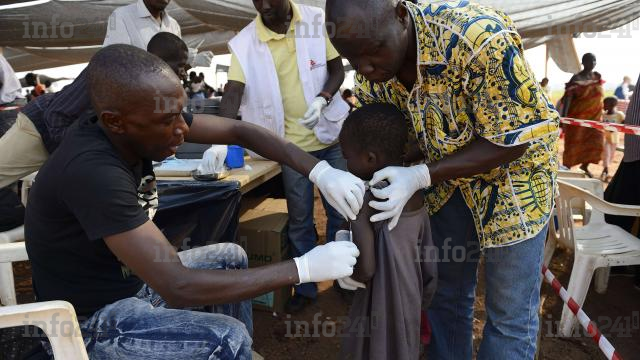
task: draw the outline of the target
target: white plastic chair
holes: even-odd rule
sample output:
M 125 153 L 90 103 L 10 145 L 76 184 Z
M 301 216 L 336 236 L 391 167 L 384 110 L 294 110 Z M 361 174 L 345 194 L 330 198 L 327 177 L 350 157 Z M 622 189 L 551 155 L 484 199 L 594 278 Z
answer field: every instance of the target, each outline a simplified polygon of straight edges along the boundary
M 559 225 L 559 237 L 573 246 L 575 259 L 569 282 L 568 293 L 581 307 L 584 303 L 591 280 L 596 269 L 605 269 L 596 272 L 595 287 L 596 292 L 605 293 L 608 284 L 609 268 L 615 266 L 640 265 L 640 240 L 616 225 L 606 224 L 604 214 L 636 217 L 640 216 L 640 207 L 608 203 L 587 191 L 563 181 L 558 180 L 560 195 L 557 201 L 557 209 Z M 589 223 L 581 227 L 574 226 L 571 202 L 574 198 L 585 201 L 592 206 L 592 213 Z M 570 336 L 575 324 L 575 317 L 565 304 L 563 310 L 560 325 L 560 331 L 563 336 Z
M 49 301 L 22 305 L 0 306 L 0 328 L 4 328 L 31 325 L 38 327 L 44 331 L 50 341 L 55 359 L 88 360 L 87 354 L 73 306 L 66 301 Z M 14 262 L 28 260 L 25 242 L 10 243 L 0 244 L 0 264 L 10 264 Z
M 573 250 L 574 244 L 569 240 L 565 239 L 557 229 L 557 212 L 555 209 L 549 223 L 549 230 L 545 246 L 544 259 L 544 264 L 548 267 L 552 257 L 557 247 L 561 245 L 566 248 Z M 602 199 L 604 195 L 603 183 L 599 179 L 581 178 L 558 178 L 560 180 L 586 190 Z M 576 201 L 572 201 L 572 216 L 573 220 L 581 220 L 584 225 L 589 224 L 591 213 L 591 208 L 584 200 Z
M 0 302 L 4 305 L 15 305 L 17 304 L 14 279 L 13 274 L 13 270 L 11 262 L 4 262 L 0 261 Z M 24 248 L 24 226 L 19 227 L 9 231 L 0 233 L 0 244 L 7 244 L 19 242 L 23 242 L 20 248 Z M 22 260 L 15 260 L 17 261 L 28 260 L 26 256 L 26 249 Z M 6 252 L 10 250 L 2 250 Z M 2 253 L 0 253 L 0 257 L 2 257 Z
M 28 304 L 8 306 L 0 307 L 0 328 L 16 327 L 21 326 L 30 325 L 38 327 L 46 334 L 52 348 L 55 359 L 76 360 L 88 360 L 88 358 L 79 326 L 73 306 L 67 302 L 63 301 L 51 301 Z
M 574 171 L 570 170 L 558 170 L 558 177 L 561 178 L 580 178 L 582 179 L 587 178 L 586 173 L 582 170 L 578 170 Z

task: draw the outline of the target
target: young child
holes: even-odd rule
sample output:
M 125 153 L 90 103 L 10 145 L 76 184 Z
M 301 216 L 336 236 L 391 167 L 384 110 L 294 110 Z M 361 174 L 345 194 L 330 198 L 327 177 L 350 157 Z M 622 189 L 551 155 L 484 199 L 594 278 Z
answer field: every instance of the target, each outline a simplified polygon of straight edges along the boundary
M 603 181 L 609 181 L 609 167 L 613 161 L 616 150 L 618 145 L 619 135 L 617 131 L 606 131 L 605 136 L 605 141 L 603 155 L 603 163 L 604 169 L 600 179 Z M 615 97 L 608 97 L 604 99 L 604 109 L 603 122 L 623 124 L 625 120 L 625 114 L 616 108 L 618 101 Z
M 396 227 L 389 232 L 388 222 L 370 223 L 369 218 L 375 213 L 367 204 L 373 197 L 369 191 L 365 197 L 365 205 L 355 221 L 351 223 L 353 241 L 361 251 L 351 279 L 363 283 L 366 287 L 357 290 L 349 313 L 350 323 L 345 330 L 341 358 L 349 359 L 418 359 L 420 354 L 420 337 L 421 311 L 428 307 L 435 291 L 437 268 L 428 215 L 423 203 L 423 191 L 418 191 L 408 202 Z M 403 156 L 408 137 L 406 121 L 402 113 L 390 104 L 374 104 L 365 106 L 351 113 L 345 121 L 339 138 L 349 171 L 363 179 L 371 179 L 375 172 L 388 166 L 403 166 Z

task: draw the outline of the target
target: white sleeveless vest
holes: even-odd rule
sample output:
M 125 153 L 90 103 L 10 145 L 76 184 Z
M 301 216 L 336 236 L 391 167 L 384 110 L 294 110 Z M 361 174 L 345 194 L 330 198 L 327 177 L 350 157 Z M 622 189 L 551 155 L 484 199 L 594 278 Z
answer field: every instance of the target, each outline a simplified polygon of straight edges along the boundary
M 256 30 L 256 19 L 229 42 L 229 47 L 240 63 L 245 77 L 245 89 L 241 105 L 242 119 L 270 130 L 281 137 L 285 137 L 284 112 L 278 77 L 271 53 L 267 44 L 259 40 Z M 302 5 L 298 5 L 303 19 L 295 25 L 295 41 L 298 67 L 307 107 L 322 90 L 329 76 L 327 68 L 326 49 L 326 38 L 324 28 L 325 20 L 324 11 L 320 8 Z M 337 139 L 343 123 L 349 112 L 349 107 L 337 91 L 329 106 L 323 110 L 321 118 L 314 132 L 319 141 L 325 144 L 331 144 Z

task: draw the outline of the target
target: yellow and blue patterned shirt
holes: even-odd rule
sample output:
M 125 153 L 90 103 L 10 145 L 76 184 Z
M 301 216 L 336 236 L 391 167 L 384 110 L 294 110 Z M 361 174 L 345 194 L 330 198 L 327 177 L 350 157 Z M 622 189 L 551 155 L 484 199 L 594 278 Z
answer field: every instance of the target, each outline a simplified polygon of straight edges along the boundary
M 535 78 L 524 57 L 522 41 L 511 19 L 502 12 L 466 1 L 460 1 L 438 5 L 405 3 L 414 21 L 418 45 L 418 78 L 411 93 L 395 78 L 385 83 L 372 83 L 360 75 L 356 77 L 356 95 L 361 103 L 385 102 L 393 104 L 403 111 L 411 125 L 410 129 L 416 137 L 427 162 L 435 162 L 465 147 L 479 136 L 501 146 L 513 146 L 529 143 L 529 148 L 520 159 L 486 173 L 469 178 L 452 180 L 434 186 L 426 191 L 426 204 L 430 214 L 436 213 L 449 199 L 455 190 L 459 187 L 474 217 L 480 243 L 483 248 L 510 245 L 533 237 L 541 231 L 548 221 L 553 205 L 557 167 L 559 116 Z

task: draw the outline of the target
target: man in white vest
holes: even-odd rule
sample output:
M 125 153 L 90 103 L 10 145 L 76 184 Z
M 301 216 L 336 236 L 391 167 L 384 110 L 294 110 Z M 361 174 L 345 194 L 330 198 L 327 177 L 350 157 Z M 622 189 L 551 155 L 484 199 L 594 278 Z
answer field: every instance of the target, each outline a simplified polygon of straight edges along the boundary
M 324 23 L 324 11 L 320 8 L 296 4 L 289 0 L 262 0 L 252 2 L 260 15 L 228 43 L 232 58 L 228 77 L 229 81 L 221 104 L 221 117 L 236 118 L 240 109 L 243 120 L 262 126 L 285 138 L 314 156 L 339 169 L 346 169 L 346 162 L 342 156 L 337 138 L 344 120 L 348 115 L 349 107 L 341 97 L 338 91 L 344 79 L 344 69 L 339 55 L 327 38 Z M 289 236 L 293 256 L 301 256 L 315 247 L 317 239 L 313 216 L 314 194 L 313 185 L 306 177 L 286 166 L 282 166 L 283 178 L 289 214 Z M 287 312 L 294 313 L 316 301 L 317 289 L 315 282 L 296 286 L 294 296 L 287 305 Z M 327 241 L 332 241 L 344 218 L 322 198 L 327 215 Z

